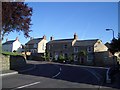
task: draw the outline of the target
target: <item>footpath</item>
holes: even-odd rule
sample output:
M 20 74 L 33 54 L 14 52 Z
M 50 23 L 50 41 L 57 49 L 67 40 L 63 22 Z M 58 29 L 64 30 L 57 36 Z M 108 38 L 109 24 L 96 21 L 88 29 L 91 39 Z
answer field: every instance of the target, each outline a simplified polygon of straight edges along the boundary
M 36 68 L 37 67 L 33 64 L 26 64 L 26 66 L 25 67 L 21 67 L 14 70 L 8 70 L 0 71 L 0 76 L 5 76 L 17 74 L 20 72 L 23 72 L 31 70 Z

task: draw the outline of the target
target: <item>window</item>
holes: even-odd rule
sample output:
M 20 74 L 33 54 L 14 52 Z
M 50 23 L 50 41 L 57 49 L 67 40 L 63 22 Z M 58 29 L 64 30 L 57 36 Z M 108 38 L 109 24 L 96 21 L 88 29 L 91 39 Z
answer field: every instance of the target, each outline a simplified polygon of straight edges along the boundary
M 78 53 L 76 52 L 78 52 L 78 47 L 74 47 L 74 52 Z
M 45 50 L 45 46 L 43 42 L 42 49 L 43 50 Z
M 48 47 L 50 51 L 50 44 Z
M 63 49 L 67 49 L 67 45 L 65 45 L 64 44 Z
M 88 55 L 87 57 L 87 61 L 92 61 L 94 59 L 93 56 L 94 55 Z
M 34 48 L 37 48 L 37 44 L 34 44 Z
M 92 52 L 92 47 L 88 46 L 90 47 L 87 47 L 87 51 L 90 52 Z

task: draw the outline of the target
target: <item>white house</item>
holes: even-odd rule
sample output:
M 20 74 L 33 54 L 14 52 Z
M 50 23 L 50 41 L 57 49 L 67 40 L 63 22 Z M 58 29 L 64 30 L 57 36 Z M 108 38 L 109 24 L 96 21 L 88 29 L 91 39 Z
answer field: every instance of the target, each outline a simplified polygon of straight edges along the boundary
M 14 51 L 21 52 L 22 48 L 22 46 L 17 36 L 15 40 L 13 40 L 7 41 L 6 39 L 6 42 L 2 44 L 2 51 L 13 52 Z

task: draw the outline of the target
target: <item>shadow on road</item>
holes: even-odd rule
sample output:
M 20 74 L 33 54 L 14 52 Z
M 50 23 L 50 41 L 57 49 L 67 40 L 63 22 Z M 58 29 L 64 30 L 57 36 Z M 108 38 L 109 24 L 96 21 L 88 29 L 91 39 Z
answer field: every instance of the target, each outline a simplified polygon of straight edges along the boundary
M 109 84 L 105 84 L 104 79 L 105 81 L 105 72 L 107 71 L 100 69 L 93 68 L 91 69 L 93 70 L 97 73 L 99 73 L 102 77 L 97 76 L 99 77 L 99 82 L 98 79 L 93 75 L 94 73 L 92 74 L 85 69 L 85 67 L 83 68 L 75 66 L 61 65 L 51 64 L 47 63 L 45 64 L 36 64 L 36 67 L 32 70 L 23 72 L 19 71 L 17 71 L 21 74 L 31 75 L 45 77 L 55 79 L 63 80 L 71 82 L 80 83 L 94 85 L 98 85 L 110 87 L 115 88 L 120 88 L 120 85 Z M 86 68 L 90 70 L 92 70 L 90 69 L 88 67 Z M 32 65 L 31 63 L 30 65 Z M 60 69 L 61 67 L 61 71 Z

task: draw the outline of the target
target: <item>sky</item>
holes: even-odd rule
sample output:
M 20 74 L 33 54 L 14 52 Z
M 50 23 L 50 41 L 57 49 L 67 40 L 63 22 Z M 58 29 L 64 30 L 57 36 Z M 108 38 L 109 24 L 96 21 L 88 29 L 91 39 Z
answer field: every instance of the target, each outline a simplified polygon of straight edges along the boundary
M 79 40 L 94 39 L 98 39 L 102 40 L 103 43 L 110 42 L 112 39 L 112 31 L 106 31 L 107 27 L 109 29 L 113 29 L 115 34 L 116 39 L 118 36 L 118 3 L 116 2 L 29 2 L 25 2 L 29 5 L 28 6 L 33 8 L 33 13 L 32 18 L 31 16 L 32 21 L 31 23 L 33 24 L 30 29 L 33 31 L 31 33 L 30 31 L 30 36 L 36 38 L 40 38 L 44 36 L 42 35 L 46 35 L 48 41 L 49 41 L 51 36 L 55 37 L 53 38 L 56 39 L 66 39 L 73 38 L 74 33 L 77 33 Z M 7 36 L 5 36 L 5 38 L 3 42 L 5 42 L 5 39 L 8 38 L 8 40 L 13 40 L 18 36 L 21 43 L 23 44 L 27 43 L 30 38 L 26 39 L 21 31 L 21 33 L 19 33 L 13 32 L 15 33 L 11 33 Z

